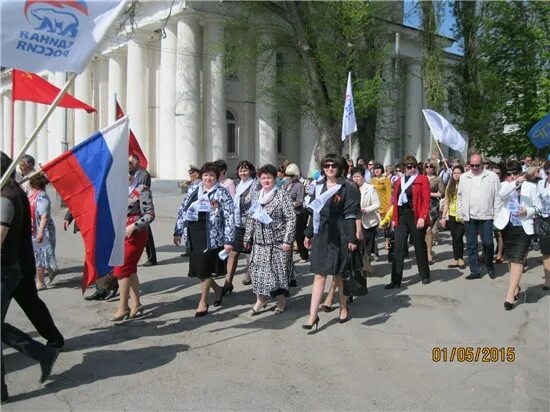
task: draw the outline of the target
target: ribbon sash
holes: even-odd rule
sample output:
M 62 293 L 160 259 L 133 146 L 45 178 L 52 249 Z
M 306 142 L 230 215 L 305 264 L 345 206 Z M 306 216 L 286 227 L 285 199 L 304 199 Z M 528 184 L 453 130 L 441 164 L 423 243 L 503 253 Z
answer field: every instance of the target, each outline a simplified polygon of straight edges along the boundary
M 187 210 L 185 220 L 188 221 L 198 221 L 198 212 L 205 212 L 209 213 L 211 210 L 210 195 L 214 193 L 218 189 L 218 184 L 215 185 L 205 193 L 201 182 L 198 186 L 197 194 L 198 196 L 197 200 L 190 205 Z
M 340 184 L 336 184 L 325 192 L 321 194 L 321 191 L 324 185 L 317 185 L 315 189 L 315 200 L 307 206 L 313 210 L 313 231 L 314 235 L 318 233 L 320 225 L 320 212 L 328 200 L 339 191 L 342 185 Z
M 401 181 L 400 192 L 398 200 L 398 206 L 402 206 L 404 203 L 408 203 L 408 201 L 407 196 L 405 191 L 412 185 L 418 175 L 418 173 L 409 178 L 409 179 L 405 184 L 405 175 L 401 175 Z
M 250 187 L 254 180 L 254 179 L 250 178 L 244 182 L 241 180 L 237 186 L 236 190 L 236 194 L 234 200 L 234 208 L 235 222 L 235 226 L 241 227 L 242 223 L 240 209 L 240 199 L 243 193 L 245 193 Z

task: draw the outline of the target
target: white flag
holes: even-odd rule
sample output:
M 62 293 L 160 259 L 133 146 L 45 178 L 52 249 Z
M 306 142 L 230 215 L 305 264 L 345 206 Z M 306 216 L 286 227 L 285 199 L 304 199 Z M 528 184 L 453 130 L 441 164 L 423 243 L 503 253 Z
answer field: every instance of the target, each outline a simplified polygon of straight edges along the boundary
M 31 72 L 39 72 L 44 70 L 81 73 L 86 67 L 98 45 L 113 22 L 126 5 L 126 0 L 53 0 L 44 1 L 22 0 L 0 0 L 0 65 Z
M 349 72 L 348 76 L 346 92 L 344 107 L 343 115 L 342 128 L 342 133 L 341 138 L 343 142 L 346 137 L 357 130 L 357 126 L 353 99 L 351 79 L 351 72 Z
M 453 126 L 453 125 L 437 112 L 427 109 L 422 109 L 422 111 L 435 140 L 448 146 L 457 151 L 461 152 L 466 145 L 465 139 L 461 135 Z

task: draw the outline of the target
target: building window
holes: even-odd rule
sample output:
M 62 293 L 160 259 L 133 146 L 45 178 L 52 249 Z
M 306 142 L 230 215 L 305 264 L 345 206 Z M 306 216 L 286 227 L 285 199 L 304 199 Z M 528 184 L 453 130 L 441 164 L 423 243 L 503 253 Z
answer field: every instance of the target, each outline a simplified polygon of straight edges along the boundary
M 226 111 L 227 135 L 227 153 L 231 155 L 238 154 L 237 126 L 237 123 L 234 115 L 230 111 Z
M 278 84 L 282 84 L 283 82 L 284 73 L 285 65 L 285 57 L 283 53 L 276 53 L 276 83 Z
M 281 156 L 284 152 L 283 135 L 283 128 L 280 117 L 277 120 L 277 130 L 276 134 L 277 138 L 277 154 Z

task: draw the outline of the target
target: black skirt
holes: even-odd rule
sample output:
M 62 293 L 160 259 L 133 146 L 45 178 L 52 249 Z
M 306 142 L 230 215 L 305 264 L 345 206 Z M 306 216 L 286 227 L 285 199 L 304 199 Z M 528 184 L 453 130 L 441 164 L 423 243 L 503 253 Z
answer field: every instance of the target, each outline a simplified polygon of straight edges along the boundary
M 188 227 L 188 234 L 190 243 L 189 264 L 189 277 L 197 277 L 202 280 L 210 278 L 214 272 L 216 273 L 219 258 L 218 255 L 222 248 L 211 249 L 207 250 L 207 220 L 206 213 L 200 212 L 199 215 L 198 221 L 194 222 L 189 222 Z
M 513 226 L 510 221 L 502 231 L 503 241 L 504 244 L 503 251 L 509 262 L 514 263 L 519 263 L 523 264 L 526 255 L 529 249 L 531 243 L 532 235 L 527 235 L 522 226 Z
M 244 241 L 245 229 L 240 227 L 235 226 L 235 237 L 234 246 L 233 250 L 238 253 L 242 253 L 249 254 L 251 253 L 251 249 L 247 250 L 244 247 Z
M 538 216 L 538 232 L 540 249 L 542 254 L 547 256 L 550 255 L 550 216 L 545 218 L 541 216 Z

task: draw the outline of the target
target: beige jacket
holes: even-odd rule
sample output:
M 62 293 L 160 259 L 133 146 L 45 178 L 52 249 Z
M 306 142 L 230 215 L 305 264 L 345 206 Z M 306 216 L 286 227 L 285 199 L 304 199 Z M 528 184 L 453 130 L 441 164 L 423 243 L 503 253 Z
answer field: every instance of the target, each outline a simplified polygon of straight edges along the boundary
M 481 214 L 478 218 L 480 220 L 492 220 L 500 209 L 501 203 L 498 193 L 500 188 L 500 181 L 497 175 L 493 171 L 484 170 L 481 174 L 481 184 L 480 188 L 483 195 L 480 202 Z M 457 214 L 465 222 L 470 220 L 470 203 L 473 178 L 473 172 L 469 171 L 461 175 L 458 190 L 458 197 Z
M 378 212 L 380 206 L 380 202 L 378 194 L 373 185 L 366 183 L 364 183 L 360 188 L 361 199 L 360 203 L 361 213 L 361 219 L 363 227 L 366 229 L 379 225 L 380 219 Z

